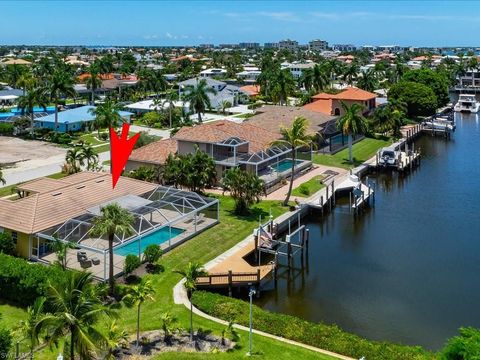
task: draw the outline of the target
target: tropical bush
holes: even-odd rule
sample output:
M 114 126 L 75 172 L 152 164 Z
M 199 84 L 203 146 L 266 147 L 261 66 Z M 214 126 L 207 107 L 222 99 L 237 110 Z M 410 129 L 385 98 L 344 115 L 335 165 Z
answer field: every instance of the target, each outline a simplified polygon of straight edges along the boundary
M 140 180 L 150 182 L 157 182 L 158 180 L 158 176 L 159 172 L 157 168 L 152 166 L 141 166 L 135 170 L 133 170 L 126 174 L 129 177 Z
M 13 124 L 9 123 L 0 123 L 0 135 L 12 135 L 14 130 L 14 128 Z
M 136 149 L 144 146 L 159 140 L 161 138 L 160 137 L 152 135 L 150 135 L 147 133 L 143 131 L 142 131 L 136 143 L 135 144 L 134 149 Z
M 131 274 L 134 270 L 138 268 L 141 264 L 140 258 L 137 256 L 132 254 L 128 254 L 125 259 L 124 267 L 124 271 L 125 275 Z
M 12 344 L 12 336 L 11 332 L 7 329 L 3 328 L 0 328 L 0 359 L 6 359 L 8 358 L 8 354 L 11 348 Z
M 456 336 L 450 339 L 445 347 L 441 352 L 440 359 L 443 360 L 472 360 L 480 358 L 480 330 L 474 328 L 468 327 L 459 329 L 460 336 Z
M 409 360 L 434 359 L 433 354 L 418 346 L 408 346 L 385 342 L 370 341 L 344 331 L 337 326 L 310 322 L 293 316 L 267 311 L 253 305 L 253 328 L 299 342 L 355 358 L 361 358 L 381 360 Z M 196 307 L 210 315 L 220 318 L 227 321 L 232 321 L 245 326 L 249 326 L 249 306 L 247 302 L 204 291 L 195 291 L 192 295 L 191 300 Z
M 66 274 L 58 267 L 51 267 L 40 264 L 32 264 L 23 259 L 0 253 L 0 290 L 1 298 L 22 305 L 27 306 L 33 304 L 36 298 L 41 296 L 45 296 L 47 291 L 48 283 L 60 283 Z
M 143 259 L 146 263 L 153 264 L 157 262 L 159 260 L 163 253 L 162 249 L 157 245 L 155 244 L 149 244 L 145 249 L 143 255 Z
M 235 212 L 238 214 L 246 213 L 253 204 L 260 201 L 260 196 L 265 193 L 265 188 L 264 183 L 256 174 L 247 172 L 239 168 L 231 168 L 226 171 L 221 181 L 222 187 L 224 191 L 230 191 L 231 196 L 235 201 Z
M 0 232 L 0 253 L 8 254 L 9 255 L 15 255 L 15 244 L 11 236 L 11 234 L 6 232 L 2 232 L 1 234 Z

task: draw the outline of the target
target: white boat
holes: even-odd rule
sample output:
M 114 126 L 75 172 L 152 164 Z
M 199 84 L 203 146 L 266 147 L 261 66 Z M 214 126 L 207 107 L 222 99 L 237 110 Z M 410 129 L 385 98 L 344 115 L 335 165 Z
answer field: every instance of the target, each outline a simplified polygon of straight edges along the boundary
M 392 147 L 381 148 L 378 161 L 378 165 L 383 166 L 397 166 L 400 160 L 401 152 Z
M 456 126 L 447 121 L 438 120 L 430 121 L 432 120 L 428 121 L 424 121 L 423 124 L 425 129 L 432 129 L 437 131 L 454 132 Z
M 454 111 L 459 112 L 464 112 L 477 113 L 480 109 L 480 103 L 476 101 L 475 95 L 467 94 L 460 94 L 458 102 L 456 103 L 454 107 Z

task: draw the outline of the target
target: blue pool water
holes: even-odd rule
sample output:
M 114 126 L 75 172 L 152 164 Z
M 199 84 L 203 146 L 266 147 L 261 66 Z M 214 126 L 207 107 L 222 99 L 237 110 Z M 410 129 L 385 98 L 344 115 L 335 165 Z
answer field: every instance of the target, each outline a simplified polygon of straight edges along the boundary
M 141 241 L 139 239 L 128 244 L 114 249 L 114 253 L 118 255 L 125 256 L 130 254 L 139 255 L 139 240 L 140 242 L 140 250 L 142 254 L 147 246 L 153 244 L 160 245 L 164 243 L 169 241 L 170 237 L 170 231 L 168 227 L 164 227 L 156 231 L 145 236 L 141 237 Z M 185 231 L 182 229 L 171 227 L 171 237 L 172 239 Z
M 290 159 L 284 159 L 277 164 L 273 164 L 272 166 L 277 172 L 281 173 L 285 171 L 290 170 L 292 165 L 292 160 Z M 301 162 L 300 160 L 296 160 L 295 166 L 298 166 Z
M 8 112 L 0 112 L 0 118 L 6 118 L 8 117 L 21 115 L 21 109 L 17 108 L 13 108 Z M 55 112 L 55 108 L 54 106 L 50 106 L 46 108 L 46 111 L 49 115 L 50 114 Z M 45 110 L 41 107 L 34 107 L 34 113 L 43 112 L 45 112 Z

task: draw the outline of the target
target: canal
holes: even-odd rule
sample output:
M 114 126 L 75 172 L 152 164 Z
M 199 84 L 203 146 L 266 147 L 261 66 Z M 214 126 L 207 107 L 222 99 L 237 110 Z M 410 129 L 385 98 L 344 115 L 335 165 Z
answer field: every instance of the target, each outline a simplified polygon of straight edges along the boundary
M 339 201 L 333 213 L 322 219 L 319 213 L 312 213 L 304 222 L 311 231 L 308 267 L 288 280 L 280 279 L 277 290 L 264 292 L 257 304 L 268 310 L 290 314 L 312 321 L 322 321 L 329 324 L 336 324 L 345 330 L 373 340 L 386 340 L 413 345 L 421 345 L 436 351 L 462 326 L 480 327 L 480 289 L 478 282 L 480 271 L 480 128 L 479 117 L 472 115 L 456 115 L 457 129 L 451 141 L 425 136 L 416 141 L 416 148 L 421 147 L 422 161 L 420 168 L 406 175 L 390 172 L 370 176 L 377 182 L 376 205 L 355 219 L 348 209 L 348 201 Z

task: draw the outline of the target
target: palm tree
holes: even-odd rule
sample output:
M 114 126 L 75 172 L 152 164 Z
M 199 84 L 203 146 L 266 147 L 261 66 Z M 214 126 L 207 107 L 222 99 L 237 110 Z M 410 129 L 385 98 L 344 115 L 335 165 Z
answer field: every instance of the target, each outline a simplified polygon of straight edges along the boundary
M 96 67 L 92 65 L 89 70 L 89 75 L 86 79 L 86 87 L 91 90 L 91 105 L 95 105 L 95 92 L 97 88 L 98 88 L 102 85 L 102 81 L 99 75 L 99 71 Z
M 201 113 L 204 113 L 206 110 L 211 108 L 211 104 L 210 99 L 208 95 L 211 94 L 215 95 L 217 92 L 216 90 L 210 87 L 205 79 L 201 79 L 199 82 L 197 78 L 196 86 L 187 85 L 187 92 L 183 98 L 190 103 L 190 110 L 197 112 L 198 120 L 201 124 L 202 120 Z
M 80 148 L 82 160 L 86 161 L 87 169 L 88 170 L 94 170 L 96 166 L 98 163 L 99 156 L 98 155 L 90 144 L 85 144 Z
M 118 357 L 115 356 L 115 350 L 120 347 L 128 343 L 128 335 L 126 331 L 121 329 L 116 323 L 115 319 L 109 325 L 107 331 L 105 335 L 105 346 L 107 352 L 103 360 L 114 360 Z
M 48 303 L 52 313 L 50 317 L 46 320 L 51 327 L 49 333 L 51 343 L 64 339 L 69 334 L 70 336 L 69 343 L 70 349 L 70 359 L 75 360 L 75 353 L 78 353 L 81 359 L 94 359 L 94 351 L 99 347 L 95 344 L 103 343 L 105 339 L 103 334 L 96 330 L 95 326 L 100 318 L 105 315 L 112 315 L 111 311 L 102 304 L 94 288 L 92 274 L 87 272 L 67 272 L 65 280 L 54 285 L 50 285 L 48 289 Z
M 312 85 L 316 92 L 319 92 L 325 89 L 328 85 L 329 81 L 327 73 L 324 70 L 320 65 L 316 64 L 313 68 L 312 75 Z
M 366 70 L 368 71 L 363 72 L 361 78 L 360 76 L 357 82 L 357 86 L 362 89 L 371 92 L 373 92 L 377 86 L 377 77 L 375 73 L 375 70 L 371 69 Z
M 359 70 L 359 68 L 357 64 L 356 63 L 352 63 L 351 65 L 345 68 L 345 70 L 343 74 L 343 78 L 348 85 L 351 86 L 352 86 L 357 77 Z
M 3 173 L 0 167 L 0 184 L 1 182 L 4 186 L 6 183 L 6 181 L 3 175 Z
M 77 147 L 73 147 L 75 148 L 72 148 L 67 151 L 65 160 L 67 164 L 71 167 L 73 173 L 77 173 L 81 171 L 81 166 L 85 165 L 84 164 L 84 158 L 82 153 L 82 149 Z
M 97 130 L 99 134 L 101 128 L 116 128 L 123 120 L 119 113 L 120 109 L 118 105 L 109 100 L 108 100 L 103 103 L 99 105 L 95 108 L 89 110 L 90 113 L 96 117 L 94 123 Z
M 140 284 L 133 286 L 129 288 L 127 294 L 123 297 L 123 301 L 129 306 L 137 306 L 137 325 L 136 344 L 137 348 L 139 345 L 140 329 L 140 314 L 141 306 L 145 301 L 150 300 L 154 300 L 153 296 L 155 293 L 151 280 L 143 280 Z
M 48 320 L 50 320 L 50 314 L 46 314 L 44 311 L 44 306 L 46 299 L 45 297 L 38 297 L 35 301 L 33 305 L 27 308 L 27 316 L 25 320 L 21 320 L 18 326 L 15 330 L 22 336 L 29 341 L 30 351 L 30 359 L 33 359 L 34 349 L 38 345 L 40 341 L 39 339 L 42 332 L 48 324 Z
M 58 67 L 53 73 L 49 80 L 48 85 L 48 91 L 50 98 L 55 104 L 55 132 L 58 128 L 58 105 L 61 97 L 75 97 L 76 93 L 74 89 L 74 83 L 73 79 L 69 73 Z
M 35 106 L 43 107 L 45 111 L 48 104 L 48 99 L 45 90 L 41 88 L 37 88 L 30 91 L 25 95 L 20 97 L 18 100 L 18 106 L 22 111 L 22 113 L 26 113 L 30 115 L 31 128 L 31 132 L 32 138 L 34 133 L 34 112 Z
M 363 117 L 362 112 L 364 108 L 360 105 L 355 103 L 349 106 L 342 102 L 341 101 L 341 105 L 344 111 L 344 115 L 339 118 L 337 122 L 337 128 L 342 131 L 343 135 L 348 135 L 349 161 L 351 164 L 353 161 L 352 148 L 353 140 L 353 136 L 367 132 L 367 120 Z
M 27 89 L 31 89 L 35 84 L 35 78 L 30 74 L 32 73 L 23 73 L 18 79 L 15 85 L 23 89 L 23 96 L 25 96 Z
M 65 271 L 67 268 L 68 261 L 67 254 L 69 249 L 73 249 L 75 248 L 75 244 L 71 242 L 66 242 L 59 240 L 61 239 L 54 238 L 54 240 L 49 244 L 52 251 L 55 252 L 57 258 L 56 263 Z
M 277 98 L 278 96 L 278 101 L 280 105 L 287 105 L 287 100 L 290 95 L 295 91 L 296 86 L 295 81 L 291 73 L 287 68 L 283 70 L 279 71 L 275 79 L 275 83 L 274 87 L 272 91 Z
M 102 236 L 107 235 L 109 244 L 109 293 L 112 297 L 114 294 L 114 283 L 115 285 L 113 262 L 113 243 L 116 234 L 124 234 L 124 236 L 130 236 L 132 233 L 132 226 L 135 218 L 126 210 L 116 203 L 112 203 L 101 208 L 101 215 L 95 218 L 93 226 L 91 230 L 92 235 L 97 236 Z
M 189 298 L 196 289 L 196 282 L 199 277 L 206 276 L 207 272 L 204 269 L 199 263 L 195 263 L 189 262 L 187 266 L 184 270 L 179 270 L 173 271 L 181 275 L 186 279 L 184 285 L 187 291 Z M 190 300 L 190 340 L 193 341 L 193 305 Z
M 286 198 L 283 203 L 285 207 L 287 206 L 291 195 L 294 178 L 295 170 L 296 156 L 296 152 L 297 148 L 302 147 L 309 147 L 314 145 L 312 136 L 307 134 L 309 123 L 307 119 L 303 117 L 296 117 L 293 122 L 291 127 L 289 128 L 282 127 L 280 131 L 283 138 L 272 142 L 272 145 L 285 145 L 291 148 L 291 153 L 292 163 L 291 170 L 291 174 L 289 188 Z

